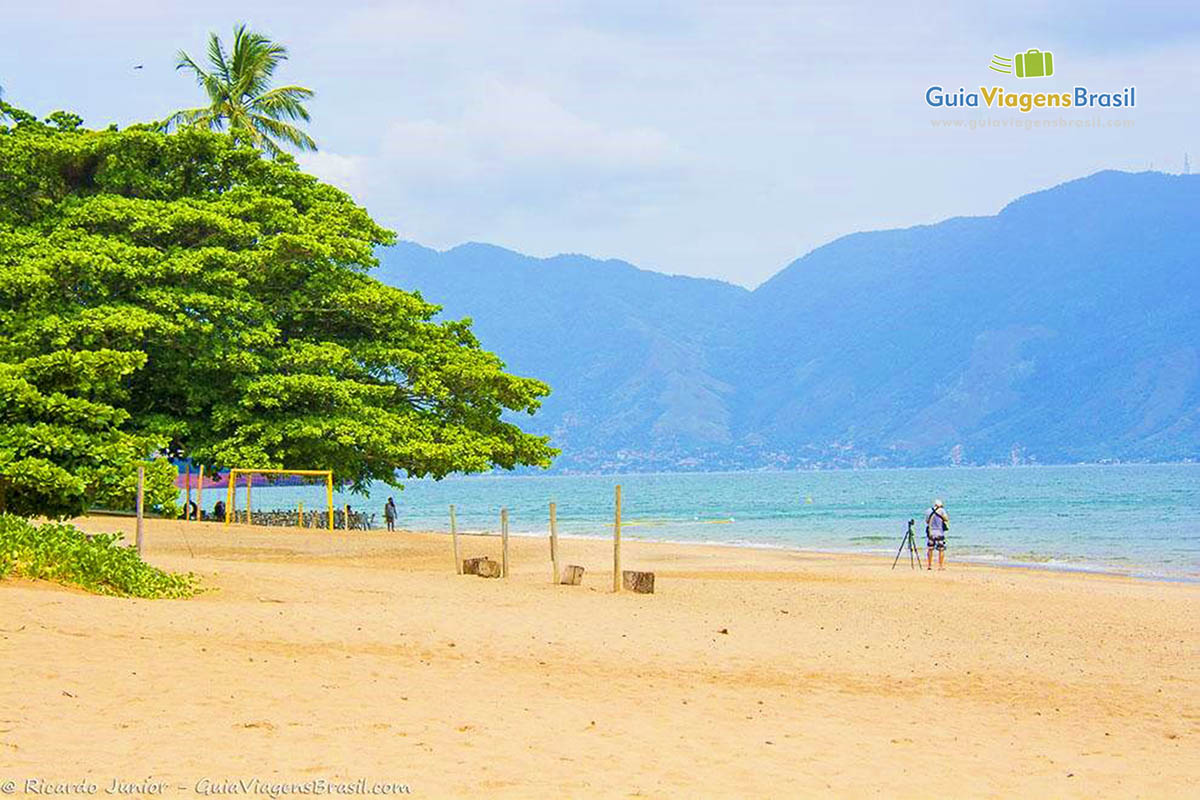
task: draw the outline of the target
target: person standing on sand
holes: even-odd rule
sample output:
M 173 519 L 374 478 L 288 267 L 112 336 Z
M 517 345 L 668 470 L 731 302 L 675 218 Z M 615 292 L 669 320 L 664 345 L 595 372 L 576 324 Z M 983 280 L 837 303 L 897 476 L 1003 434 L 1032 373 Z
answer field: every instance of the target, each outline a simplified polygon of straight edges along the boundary
M 389 497 L 385 505 L 384 512 L 387 530 L 395 532 L 395 522 L 397 518 L 397 509 L 393 498 Z
M 945 550 L 945 534 L 949 526 L 949 519 L 942 500 L 935 499 L 929 512 L 926 517 L 927 553 L 927 570 L 932 570 L 932 561 L 934 549 L 938 550 L 939 570 L 944 570 Z

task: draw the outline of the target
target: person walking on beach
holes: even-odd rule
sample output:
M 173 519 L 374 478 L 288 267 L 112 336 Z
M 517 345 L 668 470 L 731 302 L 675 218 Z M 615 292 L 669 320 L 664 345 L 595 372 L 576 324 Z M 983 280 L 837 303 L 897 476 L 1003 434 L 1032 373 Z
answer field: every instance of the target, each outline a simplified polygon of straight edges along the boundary
M 384 513 L 387 531 L 394 531 L 397 517 L 397 509 L 393 498 L 389 497 L 385 506 Z
M 932 562 L 934 549 L 938 551 L 939 570 L 944 570 L 945 550 L 945 534 L 949 526 L 949 519 L 942 500 L 935 499 L 929 512 L 926 517 L 927 553 L 927 570 L 932 570 Z

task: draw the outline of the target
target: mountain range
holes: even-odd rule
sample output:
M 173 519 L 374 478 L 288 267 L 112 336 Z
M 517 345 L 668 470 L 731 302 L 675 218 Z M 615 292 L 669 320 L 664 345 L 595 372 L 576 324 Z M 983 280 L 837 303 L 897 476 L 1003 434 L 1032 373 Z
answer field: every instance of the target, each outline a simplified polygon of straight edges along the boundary
M 994 216 L 953 218 L 936 224 L 844 236 L 799 258 L 753 291 L 723 282 L 654 273 L 620 261 L 565 255 L 541 259 L 486 244 L 467 244 L 442 252 L 404 242 L 381 252 L 378 278 L 440 304 L 447 318 L 470 317 L 484 347 L 497 353 L 513 372 L 541 378 L 554 389 L 540 411 L 520 424 L 551 437 L 562 452 L 555 469 L 592 471 L 725 469 L 1194 459 L 1200 449 L 1200 176 L 1106 171 L 1017 199 Z

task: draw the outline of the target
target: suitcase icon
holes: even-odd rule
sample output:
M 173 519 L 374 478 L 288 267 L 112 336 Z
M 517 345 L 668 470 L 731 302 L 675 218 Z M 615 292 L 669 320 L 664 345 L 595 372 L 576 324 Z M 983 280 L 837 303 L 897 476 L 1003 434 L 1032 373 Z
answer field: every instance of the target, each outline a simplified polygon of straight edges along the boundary
M 1024 53 L 1018 53 L 1015 57 L 1015 71 L 1018 78 L 1047 77 L 1053 75 L 1053 62 L 1052 53 L 1040 51 L 1036 49 L 1031 49 Z

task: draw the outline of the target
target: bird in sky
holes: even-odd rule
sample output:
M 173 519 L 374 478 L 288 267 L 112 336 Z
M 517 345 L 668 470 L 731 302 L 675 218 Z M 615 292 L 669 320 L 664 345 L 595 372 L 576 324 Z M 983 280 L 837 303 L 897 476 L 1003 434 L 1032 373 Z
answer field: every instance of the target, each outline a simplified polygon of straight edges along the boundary
M 134 70 L 138 70 L 143 69 L 143 65 L 139 64 L 133 67 Z

